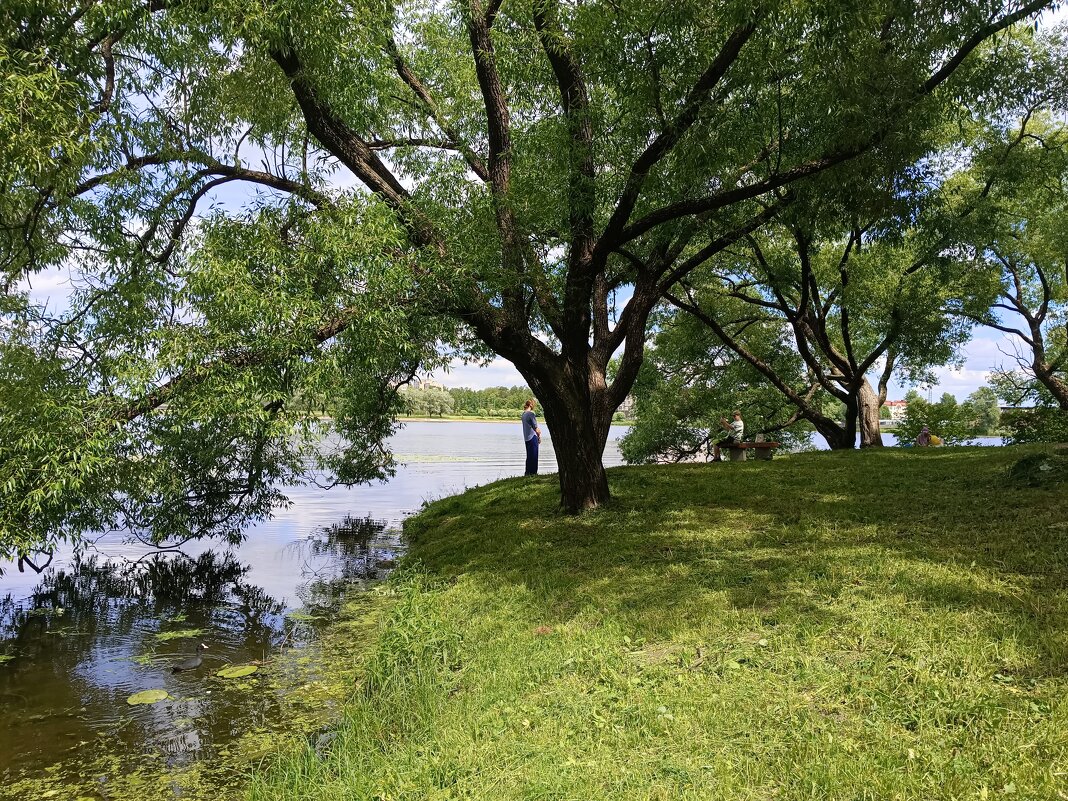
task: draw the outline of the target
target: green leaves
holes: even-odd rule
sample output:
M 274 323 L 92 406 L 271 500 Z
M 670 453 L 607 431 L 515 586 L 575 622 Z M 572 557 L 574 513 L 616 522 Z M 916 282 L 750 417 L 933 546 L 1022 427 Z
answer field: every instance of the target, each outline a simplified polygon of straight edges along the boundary
M 608 330 L 624 319 L 643 322 L 664 290 L 710 242 L 738 241 L 739 226 L 768 242 L 767 292 L 793 292 L 791 259 L 754 223 L 786 188 L 818 243 L 814 268 L 822 286 L 835 279 L 834 251 L 854 215 L 870 216 L 923 183 L 922 159 L 972 123 L 970 100 L 997 107 L 1008 83 L 1032 91 L 1057 70 L 1027 78 L 1027 36 L 1004 36 L 1010 71 L 1001 77 L 996 49 L 976 51 L 945 92 L 929 95 L 957 51 L 1010 9 L 1004 1 L 927 3 L 922 15 L 897 3 L 775 3 L 764 9 L 739 0 L 557 4 L 543 48 L 528 4 L 498 5 L 489 38 L 472 51 L 471 8 L 421 2 L 162 3 L 104 0 L 80 7 L 46 0 L 0 9 L 0 262 L 3 268 L 0 416 L 0 554 L 23 553 L 104 525 L 127 526 L 158 540 L 215 534 L 236 538 L 243 524 L 285 500 L 276 487 L 320 470 L 344 482 L 388 476 L 393 461 L 382 445 L 402 404 L 396 386 L 454 353 L 484 357 L 490 348 L 522 363 L 534 385 L 599 410 L 609 396 L 598 379 L 615 353 L 625 365 L 613 401 L 623 397 L 642 357 L 642 331 Z M 829 317 L 831 329 L 845 330 L 848 307 L 858 349 L 877 350 L 882 323 L 894 309 L 916 310 L 900 320 L 899 359 L 915 365 L 960 341 L 963 328 L 941 325 L 933 313 L 948 296 L 949 257 L 915 280 L 893 272 L 930 243 L 892 232 L 912 224 L 912 208 L 886 213 L 884 229 L 868 239 Z M 71 293 L 47 312 L 18 292 L 26 275 L 51 268 L 69 272 Z M 547 55 L 566 52 L 574 59 L 568 90 Z M 762 318 L 754 347 L 773 350 L 782 337 Z M 621 314 L 634 284 L 645 286 L 629 315 Z M 315 447 L 323 436 L 338 435 L 336 452 Z M 755 24 L 735 58 L 729 44 Z M 656 141 L 671 145 L 636 162 Z

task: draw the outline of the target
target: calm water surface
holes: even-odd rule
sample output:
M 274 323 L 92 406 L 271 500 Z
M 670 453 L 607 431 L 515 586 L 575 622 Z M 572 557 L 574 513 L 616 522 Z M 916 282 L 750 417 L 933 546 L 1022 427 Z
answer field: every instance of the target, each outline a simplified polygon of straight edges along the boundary
M 398 525 L 425 502 L 523 472 L 524 451 L 518 423 L 448 423 L 409 423 L 390 443 L 402 466 L 390 482 L 355 488 L 293 488 L 289 507 L 276 510 L 274 518 L 250 528 L 241 547 L 225 551 L 205 542 L 178 553 L 158 555 L 116 533 L 104 535 L 81 554 L 58 553 L 44 574 L 19 573 L 13 563 L 0 564 L 0 797 L 24 797 L 4 793 L 17 781 L 38 775 L 61 775 L 81 783 L 92 770 L 98 799 L 115 798 L 109 790 L 112 772 L 129 770 L 147 752 L 167 768 L 187 766 L 209 757 L 246 732 L 284 726 L 276 694 L 237 689 L 213 675 L 226 665 L 256 663 L 315 637 L 309 617 L 327 617 L 341 593 L 358 592 L 384 576 L 403 549 Z M 148 706 L 129 706 L 127 696 L 146 689 L 166 689 L 172 700 Z M 615 441 L 626 429 L 613 428 L 605 455 L 606 466 L 622 463 Z M 541 450 L 541 473 L 557 470 L 549 434 Z M 174 674 L 173 668 L 200 654 L 201 664 Z

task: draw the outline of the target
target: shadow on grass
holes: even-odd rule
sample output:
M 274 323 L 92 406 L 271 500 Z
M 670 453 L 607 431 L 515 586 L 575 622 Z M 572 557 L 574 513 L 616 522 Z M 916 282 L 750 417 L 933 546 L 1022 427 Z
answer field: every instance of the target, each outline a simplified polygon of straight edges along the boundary
M 532 596 L 531 615 L 544 623 L 562 623 L 581 613 L 601 609 L 622 616 L 646 640 L 667 640 L 686 633 L 707 616 L 742 611 L 763 627 L 789 622 L 803 630 L 851 632 L 857 606 L 882 606 L 942 614 L 977 613 L 952 624 L 988 628 L 989 637 L 1019 637 L 1033 649 L 1029 673 L 1062 676 L 1068 664 L 1068 488 L 1020 489 L 1007 484 L 1008 466 L 1035 448 L 948 448 L 920 452 L 901 450 L 810 454 L 770 462 L 619 468 L 609 472 L 614 499 L 609 507 L 574 519 L 558 513 L 556 477 L 506 480 L 433 504 L 409 526 L 414 555 L 433 573 L 476 575 L 488 585 L 524 586 Z

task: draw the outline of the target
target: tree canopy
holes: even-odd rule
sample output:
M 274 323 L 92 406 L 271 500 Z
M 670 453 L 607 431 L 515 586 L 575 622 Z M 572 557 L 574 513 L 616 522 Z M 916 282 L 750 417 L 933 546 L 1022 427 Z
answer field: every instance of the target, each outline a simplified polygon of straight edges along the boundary
M 439 355 L 439 343 L 512 360 L 542 404 L 559 458 L 562 506 L 573 513 L 609 499 L 601 455 L 614 411 L 632 388 L 643 359 L 649 314 L 677 282 L 790 207 L 809 181 L 848 183 L 853 175 L 889 175 L 925 156 L 926 131 L 955 122 L 964 106 L 1004 92 L 997 44 L 1051 1 L 759 3 L 724 0 L 563 4 L 549 0 L 502 2 L 200 2 L 196 0 L 45 0 L 5 4 L 1 12 L 0 248 L 4 270 L 2 544 L 9 553 L 107 524 L 162 525 L 169 536 L 213 530 L 268 509 L 279 482 L 300 476 L 317 424 L 290 399 L 345 388 L 337 425 L 348 447 L 312 461 L 345 482 L 379 475 L 390 463 L 381 446 L 397 408 L 395 386 Z M 47 268 L 69 271 L 76 289 L 64 311 L 31 304 L 23 280 Z

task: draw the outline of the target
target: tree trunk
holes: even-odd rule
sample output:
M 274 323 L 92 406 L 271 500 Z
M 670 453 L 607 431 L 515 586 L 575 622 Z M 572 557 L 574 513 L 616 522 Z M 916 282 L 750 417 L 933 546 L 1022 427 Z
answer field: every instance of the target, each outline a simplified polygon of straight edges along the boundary
M 860 448 L 883 447 L 881 432 L 879 411 L 881 405 L 879 396 L 865 377 L 860 387 L 858 394 L 858 418 L 861 437 Z
M 593 441 L 587 436 L 573 436 L 575 432 L 568 427 L 550 428 L 553 433 L 553 446 L 556 454 L 560 477 L 560 506 L 566 513 L 575 514 L 604 505 L 610 500 L 609 488 L 602 458 L 604 445 L 604 440 Z
M 1046 364 L 1034 364 L 1034 372 L 1037 378 L 1053 396 L 1062 410 L 1068 410 L 1068 383 L 1053 373 Z
M 817 431 L 825 440 L 831 450 L 853 449 L 855 445 L 855 433 L 827 418 L 822 417 L 811 420 Z
M 596 415 L 602 419 L 596 420 L 593 409 L 596 405 L 587 390 L 585 399 L 574 398 L 574 392 L 543 394 L 542 401 L 546 423 L 551 433 L 559 471 L 560 497 L 561 508 L 568 514 L 576 514 L 606 504 L 610 498 L 608 483 L 602 460 L 612 415 Z

